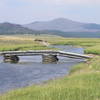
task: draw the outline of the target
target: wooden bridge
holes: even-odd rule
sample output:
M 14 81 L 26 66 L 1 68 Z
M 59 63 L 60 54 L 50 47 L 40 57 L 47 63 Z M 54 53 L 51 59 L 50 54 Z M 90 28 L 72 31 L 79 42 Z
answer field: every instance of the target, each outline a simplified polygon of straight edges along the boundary
M 57 58 L 57 56 L 61 56 L 75 59 L 89 59 L 92 57 L 90 56 L 89 56 L 81 54 L 74 53 L 61 51 L 47 50 L 31 50 L 29 51 L 10 51 L 0 52 L 0 56 L 3 56 L 4 58 L 4 62 L 10 62 L 17 63 L 19 61 L 19 57 L 17 56 L 30 56 L 41 55 L 42 56 L 42 60 L 45 64 L 46 62 L 49 63 L 56 62 L 60 59 Z

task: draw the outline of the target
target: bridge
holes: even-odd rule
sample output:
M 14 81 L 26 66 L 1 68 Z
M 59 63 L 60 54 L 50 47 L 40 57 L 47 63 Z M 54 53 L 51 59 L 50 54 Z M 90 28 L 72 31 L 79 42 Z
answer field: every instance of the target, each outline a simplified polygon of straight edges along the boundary
M 19 60 L 19 56 L 32 56 L 41 55 L 42 56 L 42 60 L 44 63 L 48 63 L 57 62 L 59 60 L 57 56 L 61 56 L 75 59 L 89 59 L 93 57 L 82 54 L 75 53 L 69 52 L 60 51 L 50 50 L 31 50 L 29 51 L 8 51 L 0 52 L 0 56 L 3 56 L 4 58 L 4 62 L 8 62 L 17 63 Z

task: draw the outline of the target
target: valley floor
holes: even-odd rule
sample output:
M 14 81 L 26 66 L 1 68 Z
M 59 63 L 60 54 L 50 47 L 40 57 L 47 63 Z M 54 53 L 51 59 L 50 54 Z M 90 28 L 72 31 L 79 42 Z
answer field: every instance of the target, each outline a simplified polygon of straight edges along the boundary
M 0 45 L 4 44 L 5 45 L 3 50 L 1 45 L 0 48 L 1 51 L 6 50 L 11 50 L 7 48 L 6 47 L 6 43 L 10 45 L 11 43 L 12 42 L 18 44 L 18 47 L 24 47 L 24 50 L 32 48 L 33 50 L 35 47 L 35 46 L 40 49 L 43 49 L 38 47 L 39 44 L 36 45 L 33 40 L 37 38 L 40 39 L 47 41 L 51 44 L 68 45 L 72 45 L 81 46 L 85 49 L 85 53 L 94 55 L 94 57 L 95 58 L 91 59 L 85 63 L 82 63 L 77 65 L 73 68 L 72 69 L 69 75 L 62 78 L 50 81 L 44 84 L 39 85 L 35 85 L 28 87 L 19 89 L 12 91 L 9 92 L 0 96 L 0 100 L 100 100 L 100 54 L 100 39 L 96 39 L 72 38 L 66 38 L 55 36 L 45 36 L 41 35 L 43 36 L 27 36 L 29 37 L 26 39 L 26 35 L 24 38 L 20 36 L 16 36 L 15 39 L 11 39 L 11 37 L 10 36 L 10 40 L 7 40 L 6 36 L 4 41 L 4 36 L 1 36 L 0 39 Z M 26 42 L 26 40 L 28 44 L 26 45 L 24 45 Z M 23 50 L 23 48 L 18 49 L 17 47 L 18 50 Z M 20 43 L 21 40 L 22 45 L 19 45 Z M 48 48 L 49 47 L 44 47 L 46 48 Z M 20 40 L 20 41 L 17 40 L 21 39 Z M 30 44 L 31 44 L 30 47 L 29 45 Z M 13 50 L 15 49 L 10 49 Z M 40 46 L 41 47 L 41 43 Z M 28 45 L 28 47 L 26 46 Z M 7 42 L 8 41 L 10 42 Z M 25 46 L 22 46 L 23 45 Z M 42 46 L 43 47 L 45 46 Z

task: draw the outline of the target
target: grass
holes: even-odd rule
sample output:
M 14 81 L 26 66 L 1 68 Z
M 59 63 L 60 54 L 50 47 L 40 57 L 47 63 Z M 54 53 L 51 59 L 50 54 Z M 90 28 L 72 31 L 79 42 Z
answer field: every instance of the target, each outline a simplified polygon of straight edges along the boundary
M 69 75 L 62 78 L 46 82 L 45 84 L 35 85 L 23 88 L 18 89 L 16 90 L 10 91 L 7 93 L 3 94 L 0 96 L 0 100 L 100 100 L 100 56 L 98 55 L 99 56 L 94 56 L 94 58 L 90 60 L 85 63 L 81 63 L 72 68 L 72 69 Z M 28 36 L 28 39 L 26 39 L 26 35 L 22 40 L 22 37 L 21 36 L 17 36 L 17 38 L 21 38 L 21 40 L 19 41 L 15 39 L 13 40 L 12 41 L 15 41 L 15 43 L 13 42 L 15 44 L 16 42 L 16 44 L 15 49 L 16 47 L 16 46 L 21 47 L 20 49 L 25 48 L 23 49 L 27 48 L 28 49 L 32 47 L 32 49 L 36 47 L 35 46 L 40 49 L 41 44 L 39 44 L 39 47 L 38 46 L 38 44 L 32 43 L 34 37 L 34 39 L 36 38 L 45 40 L 52 44 L 56 44 L 67 45 L 67 44 L 81 46 L 85 48 L 85 52 L 88 53 L 96 54 L 100 54 L 100 39 L 83 39 L 65 38 L 53 36 L 47 37 L 49 36 Z M 2 40 L 3 42 L 0 42 L 0 45 L 3 43 L 5 44 L 3 45 L 7 45 L 5 41 L 3 40 Z M 6 42 L 10 45 L 10 43 L 11 45 L 11 39 L 10 42 Z M 12 44 L 11 47 L 12 49 Z M 3 47 L 0 46 L 1 48 Z M 21 43 L 23 44 L 20 44 Z
M 36 38 L 44 40 L 49 42 L 50 44 L 55 45 L 71 45 L 80 46 L 84 48 L 85 48 L 85 53 L 89 54 L 93 53 L 91 54 L 100 54 L 100 39 L 98 38 L 90 38 L 92 39 L 88 38 L 66 38 L 58 36 L 56 36 L 48 35 L 50 36 L 46 35 L 36 35 L 38 36 L 33 36 L 34 37 L 32 38 Z M 29 37 L 33 37 L 31 36 L 29 36 Z
M 58 36 L 46 35 L 36 35 L 38 36 L 32 35 L 23 35 L 25 36 L 21 35 L 7 36 L 5 36 L 1 35 L 0 38 L 0 51 L 15 50 L 38 50 L 47 49 L 51 49 L 53 48 L 48 48 L 48 47 L 43 45 L 43 44 L 35 42 L 34 40 L 37 39 L 45 40 L 46 41 L 53 45 L 71 45 L 80 46 L 84 48 L 85 48 L 85 53 L 89 54 L 93 53 L 91 54 L 100 54 L 100 39 L 98 38 L 93 38 L 95 39 L 91 38 L 92 39 L 88 38 L 66 38 Z
M 44 49 L 42 50 L 47 49 L 53 49 L 51 48 L 46 46 L 40 43 L 35 42 L 34 39 L 35 38 L 25 36 L 21 37 L 23 36 L 19 37 L 20 36 L 0 36 L 0 51 L 12 51 L 16 50 L 14 51 L 23 50 L 40 50 Z
M 19 89 L 12 91 L 9 92 L 5 94 L 0 97 L 1 98 L 0 100 L 100 100 L 100 67 L 99 63 L 100 61 L 100 57 L 95 57 L 95 58 L 86 63 L 83 63 L 76 66 L 72 69 L 69 76 L 66 76 L 60 79 L 53 80 L 48 82 L 44 84 L 31 86 L 29 87 Z

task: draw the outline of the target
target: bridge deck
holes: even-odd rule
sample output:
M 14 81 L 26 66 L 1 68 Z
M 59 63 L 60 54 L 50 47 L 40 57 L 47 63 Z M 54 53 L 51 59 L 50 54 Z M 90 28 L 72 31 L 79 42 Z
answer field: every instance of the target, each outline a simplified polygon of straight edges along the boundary
M 88 59 L 93 57 L 82 54 L 75 53 L 69 52 L 60 51 L 48 50 L 31 50 L 29 51 L 8 51 L 0 52 L 0 55 L 3 56 L 8 56 L 6 55 L 10 56 L 12 55 L 21 56 L 27 56 L 40 55 L 54 55 L 67 57 L 72 58 L 87 58 Z

